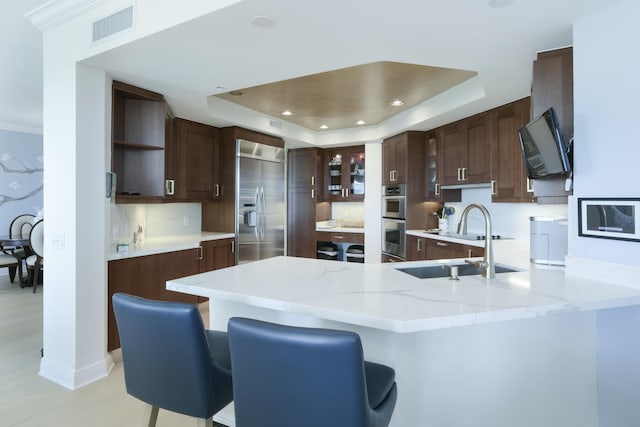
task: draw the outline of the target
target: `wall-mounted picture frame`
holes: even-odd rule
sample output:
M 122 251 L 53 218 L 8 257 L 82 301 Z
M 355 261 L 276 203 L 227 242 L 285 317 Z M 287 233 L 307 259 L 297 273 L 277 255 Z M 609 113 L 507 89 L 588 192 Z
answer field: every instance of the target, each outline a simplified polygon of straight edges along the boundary
M 640 198 L 578 198 L 578 232 L 579 236 L 622 240 L 631 241 L 640 241 Z

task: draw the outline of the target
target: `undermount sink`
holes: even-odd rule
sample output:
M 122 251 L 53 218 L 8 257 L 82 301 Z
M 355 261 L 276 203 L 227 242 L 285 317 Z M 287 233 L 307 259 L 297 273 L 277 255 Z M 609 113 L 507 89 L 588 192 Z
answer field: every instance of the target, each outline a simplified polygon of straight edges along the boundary
M 463 263 L 461 264 L 442 264 L 426 266 L 416 267 L 398 268 L 399 271 L 413 276 L 420 279 L 436 278 L 449 277 L 451 274 L 451 269 L 447 267 L 450 266 L 457 267 L 457 276 L 481 275 L 482 269 L 467 263 Z M 495 273 L 517 272 L 522 270 L 503 265 L 497 264 L 495 266 Z

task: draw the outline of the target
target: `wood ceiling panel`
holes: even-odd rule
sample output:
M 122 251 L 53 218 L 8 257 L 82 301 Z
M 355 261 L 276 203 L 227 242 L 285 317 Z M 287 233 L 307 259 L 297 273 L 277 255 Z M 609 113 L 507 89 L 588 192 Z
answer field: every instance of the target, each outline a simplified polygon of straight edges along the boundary
M 233 91 L 217 95 L 220 98 L 313 130 L 319 130 L 321 125 L 326 125 L 331 129 L 339 129 L 355 127 L 358 120 L 364 120 L 367 125 L 374 125 L 382 122 L 393 116 L 451 88 L 476 75 L 476 72 L 393 62 L 376 62 L 297 78 Z M 391 106 L 391 102 L 397 99 L 403 100 L 404 104 L 398 107 Z M 294 115 L 284 117 L 280 114 L 286 110 L 291 111 Z

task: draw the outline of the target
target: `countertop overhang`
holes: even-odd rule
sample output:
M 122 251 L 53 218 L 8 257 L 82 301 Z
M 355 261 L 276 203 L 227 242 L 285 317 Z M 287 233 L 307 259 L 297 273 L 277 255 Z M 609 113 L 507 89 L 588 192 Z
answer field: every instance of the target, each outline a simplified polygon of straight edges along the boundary
M 581 278 L 567 277 L 562 269 L 531 268 L 525 271 L 501 274 L 489 281 L 479 276 L 465 276 L 454 282 L 447 278 L 419 279 L 397 270 L 399 267 L 418 266 L 442 263 L 426 261 L 383 264 L 361 264 L 290 257 L 278 257 L 169 281 L 166 289 L 211 298 L 214 302 L 220 300 L 306 315 L 352 324 L 400 333 L 408 333 L 493 322 L 532 318 L 556 314 L 588 310 L 598 310 L 640 304 L 640 290 Z

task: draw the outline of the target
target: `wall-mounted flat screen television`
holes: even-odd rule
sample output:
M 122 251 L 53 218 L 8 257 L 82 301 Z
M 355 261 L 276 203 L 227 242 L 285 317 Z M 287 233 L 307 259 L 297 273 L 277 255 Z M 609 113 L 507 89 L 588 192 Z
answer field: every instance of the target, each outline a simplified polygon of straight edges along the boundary
M 518 131 L 522 151 L 527 169 L 529 179 L 538 179 L 551 176 L 566 175 L 571 172 L 571 166 L 568 154 L 568 148 L 563 142 L 559 129 L 558 120 L 555 112 L 553 108 L 549 108 L 548 110 L 525 126 Z

